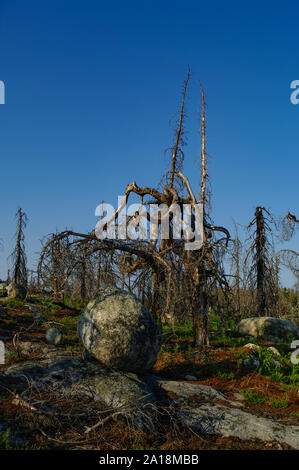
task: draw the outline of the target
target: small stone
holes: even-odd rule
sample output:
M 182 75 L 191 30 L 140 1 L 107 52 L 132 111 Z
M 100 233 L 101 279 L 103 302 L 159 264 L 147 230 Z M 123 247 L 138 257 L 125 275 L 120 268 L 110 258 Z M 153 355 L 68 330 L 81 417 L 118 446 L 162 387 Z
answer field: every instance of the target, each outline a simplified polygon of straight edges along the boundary
M 33 313 L 38 314 L 40 313 L 40 309 L 39 311 L 36 307 L 29 305 L 25 305 L 23 306 L 29 308 L 29 310 Z
M 198 380 L 197 377 L 190 375 L 186 375 L 185 378 L 185 380 L 191 381 L 195 381 Z
M 249 343 L 242 347 L 247 349 L 251 352 L 257 353 L 259 351 L 260 347 L 258 345 L 251 343 Z
M 258 368 L 260 364 L 258 359 L 252 357 L 248 357 L 243 360 L 243 364 L 245 367 Z
M 62 340 L 62 335 L 60 331 L 56 328 L 51 328 L 46 331 L 46 339 L 49 344 L 56 345 L 60 344 Z
M 272 346 L 267 349 L 270 351 L 272 351 L 272 353 L 278 356 L 281 356 L 280 352 L 274 347 Z

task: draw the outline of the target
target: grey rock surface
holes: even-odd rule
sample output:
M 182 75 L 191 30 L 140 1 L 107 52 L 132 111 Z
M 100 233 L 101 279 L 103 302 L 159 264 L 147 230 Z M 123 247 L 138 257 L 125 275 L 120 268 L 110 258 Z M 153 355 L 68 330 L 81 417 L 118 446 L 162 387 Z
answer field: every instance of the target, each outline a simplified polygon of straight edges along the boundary
M 260 364 L 259 360 L 255 357 L 254 356 L 250 356 L 245 358 L 244 358 L 242 363 L 243 363 L 244 366 L 250 368 L 258 368 Z
M 203 385 L 169 380 L 160 379 L 159 384 L 165 392 L 169 393 L 170 392 L 176 396 L 175 400 L 180 402 L 186 399 L 194 399 L 198 402 L 199 401 L 205 401 L 226 400 L 225 396 L 220 392 L 210 386 Z
M 258 352 L 260 348 L 258 345 L 251 343 L 247 343 L 247 344 L 243 346 L 243 350 L 244 349 L 248 350 L 248 352 L 257 353 L 258 353 Z
M 27 356 L 29 357 L 33 355 L 40 355 L 45 354 L 51 351 L 52 346 L 45 346 L 45 344 L 31 341 L 18 341 L 17 344 L 17 349 L 21 356 Z
M 196 376 L 191 375 L 187 375 L 186 374 L 185 379 L 189 381 L 194 381 L 198 380 Z
M 263 417 L 258 417 L 252 414 L 236 408 L 231 408 L 218 404 L 208 405 L 210 404 L 204 404 L 196 408 L 181 408 L 178 413 L 183 423 L 194 430 L 206 434 L 211 434 L 220 435 L 224 437 L 237 437 L 244 440 L 259 439 L 265 442 L 274 441 L 287 444 L 291 446 L 295 449 L 299 449 L 299 426 L 289 425 L 288 426 Z
M 24 305 L 24 307 L 26 307 L 33 313 L 39 314 L 41 313 L 40 310 L 33 306 L 29 305 Z
M 27 293 L 26 289 L 22 286 L 14 283 L 11 283 L 6 287 L 8 298 L 20 300 L 24 300 L 27 294 Z
M 53 328 L 49 328 L 46 332 L 46 339 L 49 344 L 55 345 L 59 345 L 62 341 L 62 334 L 58 328 L 52 327 Z
M 113 287 L 107 287 L 99 290 L 97 297 L 88 304 L 78 321 L 78 335 L 86 350 L 103 364 L 112 368 L 128 371 L 145 371 L 150 370 L 156 361 L 162 342 L 161 330 L 149 312 L 133 294 Z
M 32 380 L 36 389 L 47 390 L 51 386 L 52 392 L 56 390 L 58 395 L 65 394 L 69 396 L 79 397 L 82 402 L 82 406 L 91 399 L 105 403 L 109 408 L 126 413 L 135 426 L 146 431 L 151 431 L 155 425 L 157 417 L 156 411 L 158 403 L 171 407 L 184 425 L 202 433 L 236 437 L 246 440 L 259 439 L 265 442 L 275 441 L 287 444 L 295 449 L 299 449 L 299 426 L 283 424 L 272 419 L 256 416 L 250 412 L 239 409 L 242 404 L 230 401 L 220 392 L 210 386 L 200 385 L 164 379 L 150 374 L 137 374 L 110 370 L 96 361 L 82 360 L 73 353 L 53 350 L 47 352 L 40 364 L 32 362 L 21 363 L 8 367 L 4 372 L 0 373 L 0 384 L 5 385 L 6 378 L 14 378 L 24 383 L 24 390 L 28 385 Z
M 279 356 L 281 356 L 280 352 L 274 347 L 272 346 L 268 348 L 268 351 L 271 351 L 274 355 Z
M 253 318 L 242 319 L 239 323 L 237 327 L 237 331 L 240 335 L 245 336 L 249 335 L 260 339 L 279 343 L 280 342 L 289 342 L 292 338 L 299 339 L 299 331 L 297 327 L 289 320 L 271 317 L 255 317 Z
M 51 390 L 56 390 L 58 394 L 64 394 L 82 399 L 82 403 L 86 400 L 98 401 L 106 404 L 108 408 L 127 414 L 137 427 L 147 432 L 154 425 L 156 417 L 156 405 L 157 397 L 150 387 L 135 374 L 118 371 L 112 371 L 103 366 L 96 361 L 87 361 L 80 359 L 72 353 L 61 353 L 56 350 L 47 353 L 41 364 L 30 362 L 10 366 L 0 378 L 0 383 L 5 381 L 5 377 L 13 377 L 27 384 L 29 379 L 34 381 L 35 388 L 41 391 L 51 386 Z

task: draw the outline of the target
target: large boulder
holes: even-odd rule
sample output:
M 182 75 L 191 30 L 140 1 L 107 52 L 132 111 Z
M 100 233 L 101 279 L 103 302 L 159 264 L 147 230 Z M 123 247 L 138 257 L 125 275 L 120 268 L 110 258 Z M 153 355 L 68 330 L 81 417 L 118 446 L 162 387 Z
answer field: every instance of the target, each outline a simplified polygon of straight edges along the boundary
M 96 359 L 108 367 L 126 371 L 143 371 L 150 370 L 156 361 L 162 342 L 161 330 L 149 312 L 139 300 L 131 293 L 109 286 L 98 291 L 97 297 L 88 304 L 78 321 L 78 335 L 86 350 Z
M 256 317 L 254 318 L 249 318 L 241 320 L 237 327 L 238 333 L 243 336 L 252 336 L 256 338 L 268 341 L 277 342 L 288 342 L 293 340 L 299 338 L 299 331 L 297 327 L 289 320 L 271 317 Z
M 8 298 L 22 300 L 24 300 L 27 294 L 26 288 L 18 284 L 14 283 L 11 283 L 6 287 Z
M 7 295 L 7 288 L 6 284 L 2 283 L 0 283 L 0 297 L 6 297 Z

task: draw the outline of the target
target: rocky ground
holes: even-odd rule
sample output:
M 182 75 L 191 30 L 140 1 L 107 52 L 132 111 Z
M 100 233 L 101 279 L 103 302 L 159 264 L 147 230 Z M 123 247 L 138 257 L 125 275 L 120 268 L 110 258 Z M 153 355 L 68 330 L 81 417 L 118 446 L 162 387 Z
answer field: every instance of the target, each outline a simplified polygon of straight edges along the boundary
M 148 373 L 119 372 L 106 368 L 86 356 L 76 334 L 76 326 L 80 311 L 49 300 L 28 299 L 24 302 L 3 299 L 0 311 L 0 340 L 5 341 L 6 353 L 5 364 L 0 366 L 0 448 L 61 449 L 227 449 L 299 449 L 299 369 L 290 363 L 290 344 L 255 343 L 255 347 L 244 347 L 251 340 L 214 330 L 210 347 L 196 352 L 192 346 L 190 324 L 163 329 L 163 345 L 153 370 Z M 46 340 L 46 331 L 52 326 L 61 330 L 63 341 L 58 345 L 49 345 Z M 274 345 L 280 355 L 267 349 Z

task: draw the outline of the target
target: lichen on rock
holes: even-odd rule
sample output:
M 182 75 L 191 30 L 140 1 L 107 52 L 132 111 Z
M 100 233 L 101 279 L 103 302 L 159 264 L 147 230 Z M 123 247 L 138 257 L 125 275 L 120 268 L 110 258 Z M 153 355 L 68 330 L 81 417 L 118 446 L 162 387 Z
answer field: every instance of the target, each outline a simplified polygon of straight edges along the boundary
M 162 342 L 161 330 L 145 306 L 131 293 L 112 287 L 107 287 L 99 290 L 96 298 L 89 303 L 80 317 L 78 323 L 78 335 L 82 343 L 88 352 L 99 361 L 109 367 L 126 371 L 143 371 L 150 370 L 156 361 Z

